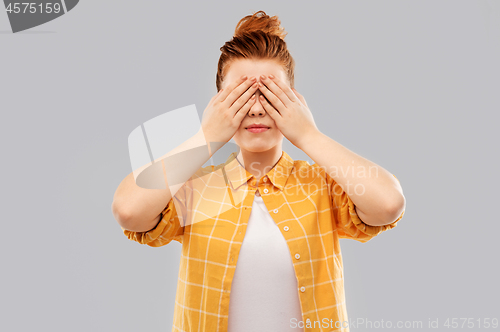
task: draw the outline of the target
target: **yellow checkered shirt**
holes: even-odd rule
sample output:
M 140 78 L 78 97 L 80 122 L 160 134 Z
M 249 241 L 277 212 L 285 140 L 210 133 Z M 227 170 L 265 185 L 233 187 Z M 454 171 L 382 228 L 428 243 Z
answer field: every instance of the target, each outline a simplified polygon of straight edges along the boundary
M 182 249 L 175 303 L 173 331 L 227 331 L 229 303 L 233 277 L 250 215 L 255 193 L 258 189 L 269 212 L 286 241 L 290 252 L 297 280 L 304 331 L 350 331 L 340 325 L 348 320 L 344 290 L 342 257 L 339 238 L 350 238 L 364 243 L 386 230 L 392 229 L 403 216 L 404 212 L 391 225 L 373 226 L 363 223 L 357 215 L 353 202 L 328 173 L 316 164 L 310 165 L 307 161 L 293 160 L 284 150 L 278 163 L 257 184 L 255 177 L 241 166 L 234 151 L 223 165 L 202 167 L 181 187 L 162 212 L 162 219 L 154 228 L 146 232 L 135 232 L 123 229 L 124 234 L 131 240 L 153 247 L 165 246 L 174 239 L 182 244 Z

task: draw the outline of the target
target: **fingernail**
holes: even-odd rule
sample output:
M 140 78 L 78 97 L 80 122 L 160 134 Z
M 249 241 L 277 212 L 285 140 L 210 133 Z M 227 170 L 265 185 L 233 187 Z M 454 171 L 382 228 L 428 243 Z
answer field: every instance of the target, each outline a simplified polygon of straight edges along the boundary
M 272 79 L 274 78 L 274 75 L 270 74 L 268 77 Z
M 266 76 L 265 75 L 261 75 L 261 79 L 265 80 L 266 78 Z
M 240 78 L 243 80 L 247 79 L 247 76 L 245 75 Z

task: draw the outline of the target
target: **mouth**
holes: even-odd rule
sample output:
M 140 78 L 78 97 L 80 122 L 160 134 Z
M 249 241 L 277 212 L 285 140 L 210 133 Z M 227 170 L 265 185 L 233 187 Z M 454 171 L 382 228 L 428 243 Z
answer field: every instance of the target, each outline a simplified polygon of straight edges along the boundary
M 271 128 L 265 127 L 250 127 L 252 128 L 247 128 L 248 131 L 252 133 L 261 133 L 266 131 L 270 129 Z
M 263 125 L 253 125 L 246 128 L 244 128 L 248 131 L 252 133 L 261 133 L 266 131 L 270 129 L 271 128 Z

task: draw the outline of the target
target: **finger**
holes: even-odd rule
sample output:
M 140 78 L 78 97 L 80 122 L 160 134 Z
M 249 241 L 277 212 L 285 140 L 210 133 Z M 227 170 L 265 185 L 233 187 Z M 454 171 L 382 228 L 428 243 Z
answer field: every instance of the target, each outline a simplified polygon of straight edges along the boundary
M 209 105 L 212 105 L 214 102 L 220 95 L 223 90 L 224 89 L 220 89 L 217 93 L 217 94 L 214 95 L 209 102 Z
M 279 97 L 278 99 L 278 97 L 265 85 L 270 83 L 263 84 L 262 80 L 259 85 L 259 89 L 263 95 L 267 98 L 269 105 L 269 103 L 275 107 L 278 111 L 285 111 L 283 110 L 287 108 L 286 107 Z M 269 79 L 266 80 L 269 81 Z M 278 89 L 281 91 L 279 88 Z
M 278 78 L 273 75 L 269 75 L 269 80 L 279 87 L 284 94 L 285 95 L 286 95 L 291 102 L 295 102 L 297 99 L 296 95 L 293 92 L 289 86 L 284 82 Z M 272 84 L 267 86 L 271 87 L 270 88 L 270 90 L 276 93 L 273 89 Z M 276 95 L 282 100 L 282 102 L 284 98 L 285 100 L 284 95 L 281 99 L 280 95 Z M 288 107 L 287 101 L 286 103 L 284 100 L 284 104 Z
M 255 103 L 257 99 L 255 94 L 253 94 L 241 108 L 237 111 L 235 115 L 235 119 L 241 124 L 241 123 L 243 119 L 247 114 L 250 109 Z
M 303 102 L 304 100 L 303 101 L 303 96 L 294 88 L 292 88 L 292 89 L 294 93 L 300 100 L 301 101 Z
M 265 95 L 268 99 L 275 107 L 280 108 L 278 101 L 279 100 L 284 107 L 291 107 L 292 103 L 290 99 L 277 84 L 270 79 L 268 78 L 264 75 L 260 76 L 260 80 L 267 89 L 269 91 L 277 98 L 275 101 L 271 100 L 269 96 Z M 263 89 L 260 90 L 263 91 Z
M 266 111 L 276 123 L 278 126 L 278 124 L 281 119 L 281 113 L 277 110 L 261 95 L 259 98 L 262 105 Z
M 255 77 L 248 78 L 243 78 L 244 76 L 238 79 L 230 84 L 226 89 L 225 93 L 223 92 L 221 96 L 222 102 L 225 104 L 226 108 L 230 108 L 237 99 L 256 81 Z
M 253 82 L 255 83 L 251 86 L 240 96 L 238 98 L 232 105 L 229 109 L 232 113 L 234 117 L 238 111 L 245 105 L 250 98 L 254 95 L 258 88 L 258 82 Z
M 293 91 L 297 96 L 302 103 L 307 106 L 307 104 L 304 97 L 294 88 L 293 87 Z
M 229 83 L 227 87 L 224 89 L 220 89 L 224 91 L 222 91 L 218 98 L 220 102 L 223 102 L 233 89 L 240 84 L 246 81 L 247 80 L 247 76 L 245 75 L 243 76 L 242 76 L 233 82 Z

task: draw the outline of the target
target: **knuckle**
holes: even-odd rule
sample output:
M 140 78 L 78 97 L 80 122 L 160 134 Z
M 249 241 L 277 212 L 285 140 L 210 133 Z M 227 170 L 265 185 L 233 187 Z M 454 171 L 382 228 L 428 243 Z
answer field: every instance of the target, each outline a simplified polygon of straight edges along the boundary
M 237 90 L 239 89 L 234 89 L 230 94 L 232 98 L 237 96 L 238 95 L 238 91 Z

